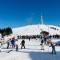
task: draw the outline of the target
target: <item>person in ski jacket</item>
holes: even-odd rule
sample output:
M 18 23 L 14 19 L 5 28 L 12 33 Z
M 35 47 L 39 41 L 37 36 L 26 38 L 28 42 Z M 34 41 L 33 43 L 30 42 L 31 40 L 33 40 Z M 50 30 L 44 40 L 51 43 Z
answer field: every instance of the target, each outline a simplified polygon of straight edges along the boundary
M 23 39 L 21 42 L 21 49 L 24 47 L 25 50 L 25 41 Z
M 52 54 L 56 54 L 55 45 L 56 44 L 51 43 L 52 50 Z

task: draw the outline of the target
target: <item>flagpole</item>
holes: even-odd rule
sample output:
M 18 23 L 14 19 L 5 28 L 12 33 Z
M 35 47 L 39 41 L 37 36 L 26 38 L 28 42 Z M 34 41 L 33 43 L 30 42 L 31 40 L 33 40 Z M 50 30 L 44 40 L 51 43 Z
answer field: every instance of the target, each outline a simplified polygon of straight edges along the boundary
M 43 16 L 41 16 L 41 23 L 43 26 Z

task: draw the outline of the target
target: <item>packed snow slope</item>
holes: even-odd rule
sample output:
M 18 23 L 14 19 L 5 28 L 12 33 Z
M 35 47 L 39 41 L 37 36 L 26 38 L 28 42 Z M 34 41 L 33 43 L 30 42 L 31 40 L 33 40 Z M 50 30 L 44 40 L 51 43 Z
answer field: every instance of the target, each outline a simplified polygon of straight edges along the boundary
M 0 60 L 60 60 L 60 47 L 58 46 L 56 46 L 56 56 L 55 54 L 51 54 L 52 49 L 50 49 L 52 48 L 46 45 L 44 45 L 44 50 L 41 50 L 40 41 L 40 39 L 35 40 L 37 39 L 31 39 L 30 41 L 27 39 L 25 39 L 26 45 L 25 43 L 26 49 L 21 49 L 20 42 L 21 44 L 21 39 L 19 39 L 18 43 L 19 47 L 19 51 L 17 53 L 14 48 L 12 49 L 13 48 L 7 49 L 6 48 L 6 44 L 1 47 L 2 48 L 0 54 Z M 11 52 L 7 53 L 9 50 L 13 50 Z
M 14 35 L 39 35 L 41 31 L 45 31 L 49 32 L 50 35 L 54 35 L 59 34 L 60 36 L 60 27 L 52 25 L 43 25 L 39 24 L 37 25 L 28 25 L 23 27 L 13 28 L 12 30 Z

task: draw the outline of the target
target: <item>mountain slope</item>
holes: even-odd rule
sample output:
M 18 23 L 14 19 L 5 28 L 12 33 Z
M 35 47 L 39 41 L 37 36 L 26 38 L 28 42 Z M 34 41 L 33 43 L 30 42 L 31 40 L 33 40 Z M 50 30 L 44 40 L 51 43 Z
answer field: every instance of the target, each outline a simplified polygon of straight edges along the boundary
M 43 25 L 39 24 L 37 25 L 30 25 L 22 27 L 14 28 L 12 30 L 14 35 L 39 35 L 41 31 L 46 31 L 50 33 L 50 35 L 52 35 L 59 34 L 60 36 L 60 27 L 52 25 Z

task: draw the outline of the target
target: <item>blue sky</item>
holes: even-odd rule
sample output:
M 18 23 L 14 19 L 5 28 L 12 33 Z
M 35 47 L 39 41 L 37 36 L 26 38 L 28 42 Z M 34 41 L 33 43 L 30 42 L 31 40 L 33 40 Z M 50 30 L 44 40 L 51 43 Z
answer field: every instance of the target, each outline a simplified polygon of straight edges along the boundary
M 9 27 L 18 27 L 30 24 L 37 24 L 41 23 L 40 18 L 41 15 L 43 15 L 44 20 L 44 24 L 49 24 L 56 25 L 60 26 L 60 0 L 0 0 L 0 28 Z

